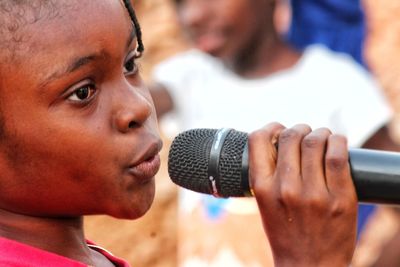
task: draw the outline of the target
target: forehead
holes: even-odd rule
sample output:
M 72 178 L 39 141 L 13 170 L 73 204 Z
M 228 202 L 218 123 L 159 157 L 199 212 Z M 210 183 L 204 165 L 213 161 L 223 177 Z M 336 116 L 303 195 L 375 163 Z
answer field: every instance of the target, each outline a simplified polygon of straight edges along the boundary
M 105 39 L 110 32 L 110 26 L 119 23 L 118 27 L 121 27 L 121 21 L 125 19 L 125 25 L 131 26 L 129 18 L 121 0 L 100 0 L 92 1 L 70 0 L 34 0 L 20 1 L 20 4 L 11 4 L 18 1 L 12 0 L 0 1 L 0 43 L 1 53 L 13 56 L 13 61 L 16 60 L 15 56 L 35 52 L 48 46 L 54 46 L 69 40 L 71 44 L 78 41 L 88 38 L 88 30 L 102 31 Z
M 2 49 L 1 61 L 3 66 L 0 69 L 4 77 L 4 72 L 16 74 L 18 71 L 22 75 L 27 75 L 21 71 L 24 71 L 29 67 L 36 69 L 30 75 L 43 75 L 49 72 L 56 65 L 63 64 L 71 58 L 81 55 L 96 52 L 102 52 L 103 48 L 106 47 L 111 50 L 120 45 L 120 40 L 125 41 L 134 29 L 128 14 L 123 4 L 120 0 L 98 0 L 94 1 L 70 0 L 58 1 L 53 1 L 53 10 L 47 11 L 41 11 L 40 19 L 30 20 L 34 16 L 25 12 L 25 20 L 20 22 L 18 28 L 14 31 L 10 31 L 8 39 L 10 49 Z M 14 16 L 9 19 L 17 19 L 19 15 L 14 13 Z

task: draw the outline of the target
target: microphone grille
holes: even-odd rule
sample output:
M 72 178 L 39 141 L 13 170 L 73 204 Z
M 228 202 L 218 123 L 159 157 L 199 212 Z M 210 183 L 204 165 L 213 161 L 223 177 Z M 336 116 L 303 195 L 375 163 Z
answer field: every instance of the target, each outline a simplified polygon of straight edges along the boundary
M 168 169 L 169 175 L 173 182 L 180 186 L 197 192 L 209 194 L 213 194 L 209 181 L 208 172 L 211 149 L 217 129 L 192 129 L 179 134 L 173 141 L 169 152 L 168 163 Z M 218 168 L 220 175 L 220 195 L 224 197 L 237 196 L 244 196 L 241 177 L 242 173 L 242 157 L 247 141 L 247 133 L 231 130 L 227 135 L 220 154 L 219 164 Z

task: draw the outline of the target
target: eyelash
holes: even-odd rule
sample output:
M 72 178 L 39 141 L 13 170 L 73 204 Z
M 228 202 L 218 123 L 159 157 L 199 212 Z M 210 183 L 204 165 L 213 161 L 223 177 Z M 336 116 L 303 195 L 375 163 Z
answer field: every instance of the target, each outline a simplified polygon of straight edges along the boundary
M 68 97 L 69 100 L 78 103 L 84 103 L 89 101 L 96 94 L 97 90 L 96 86 L 92 83 L 88 83 L 82 86 L 81 86 L 73 91 Z M 141 57 L 141 53 L 135 50 L 135 51 L 130 52 L 127 58 L 128 58 L 124 65 L 124 74 L 127 75 L 133 75 L 137 73 L 139 68 L 138 64 L 134 61 L 137 61 L 135 60 Z M 78 95 L 84 93 L 83 99 Z M 88 89 L 89 90 L 84 90 L 84 89 Z
M 124 74 L 127 75 L 133 75 L 137 73 L 139 68 L 138 64 L 135 61 L 141 57 L 141 53 L 136 50 L 135 50 L 130 53 L 129 54 L 127 58 L 128 58 L 124 65 Z M 131 69 L 132 68 L 134 69 Z
M 75 90 L 70 94 L 68 98 L 70 101 L 83 103 L 87 102 L 96 94 L 97 90 L 97 89 L 93 83 L 88 83 L 82 86 L 81 86 Z M 82 100 L 82 98 L 80 98 L 79 94 L 83 94 L 88 96 L 84 96 Z M 84 90 L 84 89 L 88 89 L 89 90 Z

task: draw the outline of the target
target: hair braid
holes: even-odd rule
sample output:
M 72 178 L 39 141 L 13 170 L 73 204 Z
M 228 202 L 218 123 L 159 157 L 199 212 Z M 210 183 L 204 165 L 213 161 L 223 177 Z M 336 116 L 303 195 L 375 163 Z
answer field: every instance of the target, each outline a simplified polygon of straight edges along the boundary
M 139 22 L 138 21 L 136 14 L 131 4 L 130 0 L 123 0 L 123 2 L 131 18 L 135 28 L 137 38 L 138 46 L 137 51 L 141 53 L 144 51 L 144 47 L 142 39 L 142 34 Z

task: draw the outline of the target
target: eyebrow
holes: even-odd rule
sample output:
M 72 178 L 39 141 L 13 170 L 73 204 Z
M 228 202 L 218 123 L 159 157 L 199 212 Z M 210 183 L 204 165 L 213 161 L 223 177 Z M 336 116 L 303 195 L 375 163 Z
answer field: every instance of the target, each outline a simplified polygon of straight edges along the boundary
M 44 80 L 40 85 L 39 88 L 44 88 L 47 84 L 56 79 L 66 74 L 72 73 L 89 64 L 99 59 L 104 58 L 108 55 L 107 54 L 104 50 L 100 52 L 91 54 L 73 59 L 67 66 L 67 67 L 61 70 L 58 70 L 51 74 L 46 78 Z M 134 28 L 133 29 L 129 35 L 126 45 L 126 48 L 128 48 L 136 37 L 136 32 Z
M 99 52 L 101 53 L 95 53 L 81 57 L 76 58 L 72 60 L 69 64 L 66 65 L 66 67 L 62 67 L 54 72 L 42 80 L 44 81 L 40 83 L 39 88 L 44 88 L 48 84 L 57 79 L 65 75 L 66 74 L 72 73 L 94 61 L 99 60 L 97 59 L 106 57 L 104 52 Z

